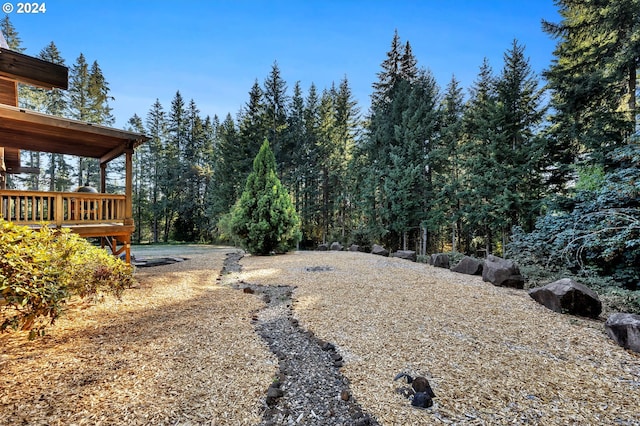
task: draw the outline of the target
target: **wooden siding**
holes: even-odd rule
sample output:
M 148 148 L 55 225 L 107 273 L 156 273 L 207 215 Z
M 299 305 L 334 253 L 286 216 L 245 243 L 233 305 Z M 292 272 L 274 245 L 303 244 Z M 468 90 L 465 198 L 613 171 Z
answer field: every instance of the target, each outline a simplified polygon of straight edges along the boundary
M 18 99 L 17 96 L 17 83 L 14 81 L 2 78 L 0 78 L 0 103 L 3 104 L 13 106 L 17 106 Z

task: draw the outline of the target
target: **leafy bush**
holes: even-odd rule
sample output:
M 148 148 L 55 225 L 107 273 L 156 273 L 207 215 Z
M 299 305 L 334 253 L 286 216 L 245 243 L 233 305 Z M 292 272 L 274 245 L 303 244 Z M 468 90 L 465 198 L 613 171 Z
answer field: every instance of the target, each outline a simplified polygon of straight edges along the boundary
M 62 314 L 65 304 L 69 298 L 75 295 L 85 298 L 91 298 L 99 294 L 108 293 L 119 297 L 123 290 L 134 283 L 132 267 L 67 230 L 54 229 L 44 226 L 36 231 L 24 226 L 18 226 L 0 219 L 0 331 L 11 329 L 30 330 L 30 338 L 43 334 L 47 324 L 52 324 Z

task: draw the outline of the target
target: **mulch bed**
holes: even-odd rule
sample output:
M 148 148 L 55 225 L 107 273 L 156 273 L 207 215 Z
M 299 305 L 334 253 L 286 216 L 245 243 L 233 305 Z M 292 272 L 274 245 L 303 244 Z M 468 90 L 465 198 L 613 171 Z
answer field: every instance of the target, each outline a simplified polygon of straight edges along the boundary
M 191 253 L 187 261 L 137 271 L 140 288 L 127 290 L 121 301 L 109 299 L 88 307 L 77 306 L 51 328 L 47 337 L 28 342 L 24 333 L 0 335 L 0 425 L 158 425 L 179 424 L 254 425 L 261 420 L 263 395 L 277 370 L 277 362 L 250 323 L 252 314 L 264 304 L 230 288 L 220 286 L 217 279 L 228 250 L 212 249 L 200 254 Z
M 619 347 L 605 335 L 602 322 L 554 313 L 535 302 L 524 291 L 496 287 L 475 276 L 463 275 L 421 264 L 360 253 L 330 252 L 308 252 L 276 257 L 244 257 L 242 279 L 266 285 L 281 284 L 294 286 L 294 311 L 301 327 L 311 330 L 318 338 L 334 343 L 346 362 L 342 371 L 350 382 L 353 393 L 364 409 L 384 425 L 417 424 L 627 424 L 640 425 L 640 356 Z M 436 395 L 434 408 L 424 410 L 412 409 L 408 400 L 397 392 L 399 383 L 392 380 L 400 372 L 427 376 Z
M 300 326 L 321 339 L 335 345 L 345 364 L 341 369 L 361 407 L 384 425 L 426 424 L 607 424 L 640 425 L 640 357 L 618 346 L 605 335 L 602 322 L 557 314 L 534 302 L 524 291 L 494 287 L 477 277 L 462 275 L 420 264 L 361 253 L 333 252 L 305 252 L 273 257 L 243 257 L 239 279 L 259 285 L 286 285 L 294 287 L 293 309 Z M 24 333 L 0 335 L 0 425 L 167 424 L 257 425 L 265 408 L 265 393 L 278 370 L 277 360 L 251 325 L 252 316 L 265 305 L 258 295 L 247 294 L 223 285 L 217 278 L 229 249 L 203 249 L 189 253 L 164 253 L 157 256 L 189 255 L 187 261 L 137 270 L 140 287 L 126 291 L 121 302 L 108 298 L 95 306 L 78 304 L 40 340 L 27 341 Z M 396 390 L 402 385 L 392 379 L 400 372 L 427 376 L 436 395 L 433 408 L 418 411 Z

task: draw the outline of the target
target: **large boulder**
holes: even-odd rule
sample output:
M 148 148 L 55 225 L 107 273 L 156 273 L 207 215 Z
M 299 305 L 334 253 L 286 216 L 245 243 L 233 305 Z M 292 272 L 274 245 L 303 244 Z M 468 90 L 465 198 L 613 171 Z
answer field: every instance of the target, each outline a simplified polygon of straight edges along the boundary
M 524 286 L 524 279 L 519 270 L 518 266 L 513 261 L 505 259 L 492 255 L 488 255 L 483 267 L 482 274 L 483 281 L 490 282 L 496 286 L 517 288 L 521 290 Z
M 550 309 L 556 312 L 564 313 L 595 318 L 602 312 L 602 304 L 598 296 L 594 291 L 570 278 L 564 278 L 541 287 L 530 290 L 529 295 L 535 300 Z
M 432 254 L 429 259 L 429 264 L 435 267 L 446 268 L 448 269 L 450 266 L 450 260 L 448 255 L 444 253 L 435 253 L 437 254 Z
M 352 244 L 348 249 L 348 251 L 355 252 L 359 252 L 363 251 L 361 247 L 362 246 L 360 246 L 356 244 Z
M 388 256 L 390 252 L 383 247 L 379 245 L 375 244 L 374 244 L 371 251 L 371 254 L 384 256 Z
M 319 244 L 317 248 L 318 251 L 327 251 L 329 248 L 328 244 L 324 243 L 320 244 Z
M 341 251 L 343 250 L 343 246 L 338 242 L 333 242 L 330 246 L 330 250 L 335 251 Z
M 417 260 L 417 256 L 415 251 L 407 250 L 400 250 L 391 254 L 392 257 L 395 257 L 415 262 Z
M 618 344 L 627 349 L 640 353 L 640 315 L 625 313 L 615 313 L 610 315 L 605 324 L 606 333 Z
M 466 256 L 461 259 L 459 263 L 450 269 L 454 272 L 471 275 L 481 275 L 483 270 L 483 261 L 478 259 L 473 258 L 468 256 Z

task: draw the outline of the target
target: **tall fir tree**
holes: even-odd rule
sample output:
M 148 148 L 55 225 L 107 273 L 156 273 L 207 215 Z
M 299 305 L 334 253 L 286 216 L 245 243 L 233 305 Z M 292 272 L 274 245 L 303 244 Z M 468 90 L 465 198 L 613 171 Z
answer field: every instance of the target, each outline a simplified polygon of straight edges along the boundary
M 49 182 L 49 191 L 65 191 L 70 189 L 73 183 L 71 177 L 72 166 L 68 157 L 62 154 L 54 153 L 47 155 L 48 163 L 45 180 Z M 54 88 L 43 92 L 43 100 L 42 111 L 47 114 L 57 116 L 64 116 L 68 108 L 68 100 L 65 93 L 62 89 Z M 38 57 L 46 61 L 60 65 L 65 65 L 65 61 L 55 43 L 52 42 L 39 52 Z
M 145 145 L 148 147 L 150 160 L 147 171 L 150 181 L 151 234 L 151 238 L 152 242 L 156 243 L 160 241 L 164 210 L 162 193 L 163 159 L 164 146 L 167 135 L 167 127 L 166 114 L 159 100 L 157 98 L 147 115 L 145 124 L 146 132 L 150 139 Z M 146 164 L 142 160 L 141 165 Z
M 0 22 L 0 29 L 2 32 L 9 48 L 11 50 L 18 52 L 24 52 L 25 48 L 22 45 L 22 41 L 17 30 L 11 21 L 9 15 L 5 15 L 5 16 Z
M 464 121 L 465 136 L 461 151 L 464 158 L 463 164 L 466 174 L 463 196 L 466 202 L 463 207 L 463 214 L 472 238 L 483 242 L 482 246 L 473 247 L 474 250 L 482 249 L 492 254 L 496 248 L 494 238 L 499 235 L 504 227 L 504 221 L 498 210 L 497 198 L 503 191 L 500 169 L 504 166 L 497 161 L 494 155 L 499 146 L 504 145 L 505 137 L 500 123 L 501 119 L 495 85 L 495 77 L 489 63 L 486 58 L 480 68 L 479 74 L 470 91 L 470 97 L 465 108 Z
M 554 125 L 549 133 L 552 144 L 548 150 L 559 153 L 554 157 L 561 172 L 566 170 L 565 164 L 586 159 L 597 164 L 603 164 L 607 152 L 613 147 L 626 143 L 631 135 L 637 132 L 638 110 L 637 70 L 640 59 L 640 2 L 636 0 L 606 0 L 594 2 L 581 2 L 569 0 L 558 0 L 560 23 L 543 22 L 543 30 L 558 40 L 551 67 L 545 73 L 552 95 L 553 117 Z M 554 178 L 560 186 L 566 182 L 561 173 L 555 173 Z
M 453 76 L 445 90 L 441 105 L 440 127 L 438 139 L 429 153 L 430 165 L 435 168 L 437 172 L 433 180 L 433 211 L 431 219 L 436 228 L 451 226 L 451 243 L 452 251 L 465 251 L 469 245 L 468 235 L 463 231 L 462 208 L 464 201 L 462 194 L 462 185 L 464 178 L 463 157 L 461 151 L 463 132 L 464 97 L 459 81 Z
M 540 214 L 540 204 L 544 195 L 543 174 L 548 168 L 542 163 L 543 145 L 537 134 L 543 122 L 546 110 L 543 106 L 543 90 L 524 53 L 526 49 L 514 39 L 511 48 L 504 53 L 504 67 L 496 83 L 496 91 L 502 117 L 501 127 L 504 131 L 505 145 L 497 149 L 496 157 L 502 166 L 504 188 L 502 196 L 504 204 L 501 209 L 508 219 L 504 233 L 509 235 L 513 226 L 520 226 L 531 231 L 536 217 Z
M 291 152 L 285 144 L 287 139 L 282 138 L 287 126 L 288 105 L 289 101 L 286 82 L 282 78 L 277 62 L 274 62 L 270 73 L 264 82 L 263 87 L 264 110 L 265 116 L 265 123 L 268 129 L 267 137 L 272 145 L 278 168 L 282 172 L 286 175 L 289 170 L 284 170 L 285 166 L 291 163 Z
M 170 239 L 176 218 L 182 207 L 184 199 L 184 171 L 185 165 L 182 161 L 181 156 L 185 148 L 187 136 L 186 129 L 186 118 L 185 101 L 178 90 L 171 102 L 171 106 L 167 118 L 167 138 L 163 148 L 160 181 L 161 190 L 163 195 L 163 214 L 164 226 L 162 239 L 165 243 Z
M 150 168 L 149 144 L 143 144 L 133 152 L 133 170 L 132 183 L 133 181 L 132 195 L 133 215 L 135 226 L 134 234 L 132 236 L 132 240 L 139 244 L 143 241 L 143 237 L 149 231 L 149 221 L 151 217 L 151 210 L 149 193 L 151 189 L 149 179 L 150 174 L 146 173 Z M 139 133 L 144 133 L 145 129 L 142 119 L 136 114 L 127 121 L 127 130 Z

